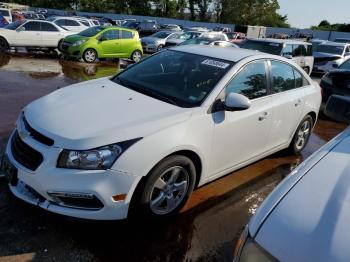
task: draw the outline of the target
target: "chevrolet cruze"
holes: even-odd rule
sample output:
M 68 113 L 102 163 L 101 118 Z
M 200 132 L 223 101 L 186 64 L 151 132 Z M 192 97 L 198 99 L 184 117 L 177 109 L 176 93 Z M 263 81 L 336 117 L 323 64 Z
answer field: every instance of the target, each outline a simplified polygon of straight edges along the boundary
M 182 46 L 160 52 L 126 69 L 115 76 L 76 84 L 56 91 L 29 104 L 18 117 L 17 125 L 10 138 L 1 166 L 9 181 L 10 190 L 18 198 L 52 212 L 74 217 L 105 220 L 121 219 L 134 215 L 146 217 L 167 217 L 176 213 L 184 206 L 193 189 L 287 147 L 291 152 L 298 153 L 305 147 L 317 118 L 321 101 L 320 87 L 296 64 L 285 58 L 242 49 L 223 48 L 212 46 Z

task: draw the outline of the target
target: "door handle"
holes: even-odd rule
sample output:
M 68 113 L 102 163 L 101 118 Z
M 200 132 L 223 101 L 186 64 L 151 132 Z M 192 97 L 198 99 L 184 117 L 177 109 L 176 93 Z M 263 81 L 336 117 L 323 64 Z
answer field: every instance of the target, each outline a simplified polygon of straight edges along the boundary
M 259 115 L 259 121 L 263 121 L 263 120 L 267 119 L 267 118 L 269 114 L 268 112 L 264 112 L 260 117 Z
M 300 104 L 301 106 L 302 100 L 299 99 L 295 104 L 295 107 L 298 107 Z

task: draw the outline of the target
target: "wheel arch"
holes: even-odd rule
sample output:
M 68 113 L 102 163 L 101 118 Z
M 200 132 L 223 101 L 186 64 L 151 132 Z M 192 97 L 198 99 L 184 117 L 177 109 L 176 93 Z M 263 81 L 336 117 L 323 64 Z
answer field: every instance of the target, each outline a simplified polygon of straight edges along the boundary
M 310 112 L 306 114 L 306 116 L 309 115 L 312 117 L 313 122 L 313 126 L 315 126 L 317 119 L 317 113 L 313 111 L 310 111 Z

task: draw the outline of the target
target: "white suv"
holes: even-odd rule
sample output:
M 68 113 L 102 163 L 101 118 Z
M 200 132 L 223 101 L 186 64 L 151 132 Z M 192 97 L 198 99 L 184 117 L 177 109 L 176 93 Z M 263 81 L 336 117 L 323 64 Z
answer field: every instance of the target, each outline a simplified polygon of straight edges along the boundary
M 166 217 L 176 213 L 182 208 L 193 189 L 287 147 L 296 154 L 304 148 L 317 118 L 321 101 L 320 87 L 298 66 L 289 60 L 281 57 L 233 48 L 223 48 L 212 46 L 182 46 L 160 52 L 130 67 L 113 77 L 100 79 L 73 85 L 56 91 L 29 104 L 19 116 L 16 127 L 9 140 L 2 166 L 10 182 L 10 190 L 19 198 L 53 212 L 75 217 L 93 219 L 124 219 L 130 214 L 154 217 Z
M 59 17 L 51 17 L 47 18 L 47 21 L 50 21 L 61 27 L 66 30 L 79 33 L 80 32 L 90 27 L 91 26 L 87 25 L 81 21 L 79 21 L 84 19 L 80 19 L 73 17 L 63 17 L 57 16 Z
M 17 21 L 8 25 L 4 28 L 0 30 L 0 50 L 7 50 L 11 47 L 43 48 L 54 49 L 58 47 L 59 42 L 69 35 L 74 33 L 67 31 L 52 23 L 48 21 L 30 20 L 23 20 L 21 21 Z

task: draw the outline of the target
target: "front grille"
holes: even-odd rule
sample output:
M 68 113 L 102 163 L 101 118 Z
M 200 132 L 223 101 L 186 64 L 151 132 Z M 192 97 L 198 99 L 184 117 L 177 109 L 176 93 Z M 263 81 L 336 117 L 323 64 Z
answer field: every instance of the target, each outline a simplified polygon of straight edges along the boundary
M 54 144 L 54 140 L 43 135 L 31 127 L 30 125 L 24 116 L 22 117 L 25 128 L 29 133 L 31 137 L 41 143 L 46 145 L 51 146 Z
M 42 154 L 23 142 L 19 135 L 17 130 L 16 130 L 12 138 L 11 143 L 11 148 L 12 154 L 15 160 L 22 165 L 30 170 L 35 171 L 43 161 L 43 157 Z

